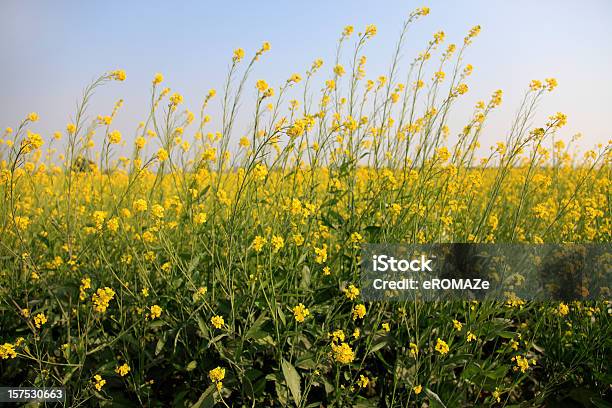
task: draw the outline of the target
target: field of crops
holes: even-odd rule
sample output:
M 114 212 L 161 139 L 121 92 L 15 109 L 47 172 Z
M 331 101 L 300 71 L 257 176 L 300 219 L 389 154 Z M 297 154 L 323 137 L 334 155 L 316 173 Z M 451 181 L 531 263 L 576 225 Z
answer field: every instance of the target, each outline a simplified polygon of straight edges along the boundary
M 0 147 L 0 386 L 66 386 L 68 406 L 237 406 L 357 407 L 550 405 L 605 406 L 611 397 L 611 307 L 610 301 L 530 302 L 509 295 L 506 302 L 364 302 L 359 294 L 360 246 L 366 243 L 486 242 L 611 242 L 609 142 L 576 155 L 577 140 L 564 137 L 565 114 L 553 112 L 547 122 L 533 125 L 534 107 L 558 85 L 554 78 L 531 81 L 506 139 L 482 153 L 479 141 L 489 114 L 503 102 L 501 89 L 477 104 L 463 129 L 448 129 L 447 120 L 451 107 L 462 102 L 473 67 L 463 62 L 463 54 L 481 30 L 476 25 L 458 45 L 445 45 L 445 33 L 437 32 L 404 73 L 396 65 L 409 26 L 429 13 L 427 7 L 414 11 L 405 23 L 388 75 L 367 80 L 363 48 L 378 29 L 372 24 L 358 33 L 349 25 L 340 36 L 337 61 L 315 60 L 309 70 L 272 87 L 264 80 L 250 77 L 251 69 L 271 48 L 267 42 L 251 57 L 241 49 L 234 50 L 227 79 L 219 93 L 211 89 L 196 114 L 184 108 L 182 95 L 167 88 L 161 73 L 152 79 L 150 112 L 132 138 L 113 126 L 123 102 L 102 113 L 87 110 L 98 86 L 127 79 L 124 70 L 109 71 L 90 84 L 66 128 L 52 135 L 40 135 L 31 130 L 39 116 L 33 112 L 4 132 Z M 214 103 L 223 108 L 214 128 L 207 110 Z M 238 114 L 251 120 L 246 134 L 235 130 Z M 256 93 L 253 113 L 239 109 L 242 100 Z

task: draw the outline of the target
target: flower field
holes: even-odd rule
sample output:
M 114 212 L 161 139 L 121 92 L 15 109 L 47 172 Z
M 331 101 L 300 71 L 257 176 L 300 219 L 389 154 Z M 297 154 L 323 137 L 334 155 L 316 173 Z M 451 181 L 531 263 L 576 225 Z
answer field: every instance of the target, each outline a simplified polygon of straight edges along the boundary
M 66 387 L 66 406 L 386 407 L 535 406 L 609 406 L 611 393 L 612 304 L 608 301 L 531 302 L 510 295 L 500 302 L 366 302 L 359 296 L 360 252 L 363 243 L 426 243 L 430 242 L 519 243 L 611 242 L 609 141 L 577 154 L 580 139 L 562 134 L 567 115 L 553 111 L 544 123 L 532 123 L 538 102 L 553 92 L 558 82 L 552 77 L 525 84 L 524 97 L 505 139 L 486 149 L 479 144 L 489 114 L 503 102 L 501 89 L 477 103 L 461 130 L 448 128 L 450 110 L 468 92 L 473 66 L 464 62 L 464 53 L 481 32 L 477 25 L 456 46 L 438 31 L 404 70 L 398 62 L 409 28 L 430 12 L 420 7 L 407 17 L 386 75 L 367 79 L 365 49 L 378 30 L 373 24 L 358 32 L 348 25 L 341 34 L 335 61 L 315 60 L 310 68 L 272 86 L 265 79 L 251 78 L 252 68 L 272 50 L 267 42 L 252 55 L 239 48 L 232 53 L 227 80 L 218 92 L 212 88 L 194 112 L 188 110 L 181 94 L 167 87 L 162 73 L 152 77 L 149 113 L 130 136 L 113 126 L 123 101 L 104 112 L 89 111 L 97 88 L 130 79 L 123 70 L 107 72 L 87 86 L 67 128 L 49 136 L 34 133 L 38 115 L 34 112 L 5 130 L 0 142 L 0 386 Z M 219 118 L 208 114 L 213 103 L 221 107 Z M 237 118 L 249 121 L 244 133 Z

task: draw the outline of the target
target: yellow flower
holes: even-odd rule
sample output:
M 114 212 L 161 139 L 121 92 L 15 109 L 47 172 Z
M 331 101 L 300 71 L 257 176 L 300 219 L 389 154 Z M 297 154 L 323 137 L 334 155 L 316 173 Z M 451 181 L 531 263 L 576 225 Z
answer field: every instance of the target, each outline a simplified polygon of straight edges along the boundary
M 340 77 L 340 76 L 344 75 L 345 71 L 344 67 L 341 65 L 339 64 L 334 67 L 333 71 L 336 75 Z
M 101 313 L 104 313 L 108 307 L 110 302 L 114 297 L 115 293 L 112 289 L 108 287 L 104 287 L 97 290 L 92 296 L 92 301 L 94 304 L 94 310 Z
M 468 86 L 464 83 L 462 83 L 458 85 L 456 89 L 457 94 L 462 95 L 468 92 Z
M 170 98 L 170 101 L 173 106 L 176 106 L 182 103 L 183 101 L 183 96 L 180 94 L 175 92 Z
M 273 252 L 277 252 L 284 247 L 284 239 L 280 236 L 274 235 L 271 240 L 271 244 L 273 248 Z
M 3 343 L 5 344 L 0 344 L 0 358 L 3 359 L 12 359 L 17 357 L 17 354 L 15 350 L 15 345 L 14 345 L 10 343 Z
M 518 356 L 512 358 L 512 360 L 517 364 L 515 365 L 517 366 L 513 367 L 514 372 L 519 370 L 523 373 L 525 373 L 529 367 L 529 363 L 528 359 L 520 355 L 516 355 Z
M 150 307 L 150 317 L 151 319 L 155 319 L 160 317 L 162 312 L 162 308 L 161 307 L 157 305 L 154 305 Z
M 457 320 L 453 320 L 453 324 L 454 328 L 458 331 L 461 331 L 463 326 L 463 324 Z
M 356 305 L 353 309 L 352 316 L 353 320 L 354 320 L 358 319 L 356 318 L 363 319 L 366 314 L 366 308 L 364 304 L 358 304 L 360 305 Z
M 244 57 L 245 53 L 244 49 L 240 48 L 238 48 L 234 50 L 233 54 L 233 58 L 234 62 L 238 62 L 242 60 Z
M 542 87 L 542 82 L 539 80 L 535 80 L 535 79 L 531 81 L 529 86 L 532 91 L 537 91 L 541 89 Z
M 470 331 L 468 331 L 467 334 L 467 342 L 471 342 L 477 339 L 475 335 Z
M 72 134 L 76 132 L 76 125 L 73 123 L 68 123 L 66 127 L 67 132 L 70 134 Z
M 376 35 L 377 31 L 377 27 L 373 24 L 369 24 L 371 25 L 367 25 L 365 29 L 365 35 L 366 37 L 371 38 L 372 36 Z
M 258 235 L 254 238 L 254 239 L 252 243 L 253 250 L 258 253 L 262 251 L 264 244 L 265 246 L 266 240 L 266 239 Z
M 500 401 L 501 403 L 501 393 L 497 387 L 496 387 L 493 393 L 492 394 L 492 398 L 499 403 Z
M 200 225 L 204 224 L 207 220 L 207 214 L 203 212 L 200 212 L 194 216 L 194 221 L 196 225 Z
M 225 323 L 223 317 L 218 315 L 216 315 L 211 318 L 211 323 L 215 328 L 220 329 L 224 326 Z
M 414 393 L 418 395 L 419 394 L 422 392 L 422 387 L 421 385 L 417 385 L 413 387 L 413 389 Z
M 360 377 L 357 383 L 361 388 L 366 388 L 368 385 L 370 381 L 369 378 L 363 375 L 360 375 Z
M 162 162 L 168 159 L 169 158 L 169 154 L 168 153 L 164 148 L 160 148 L 157 152 L 156 156 L 158 160 Z
M 210 370 L 208 375 L 210 380 L 214 383 L 216 384 L 216 388 L 220 391 L 222 387 L 222 381 L 225 377 L 225 369 L 218 366 L 219 367 L 213 368 L 215 369 Z
M 332 352 L 334 360 L 342 364 L 349 364 L 354 361 L 355 356 L 353 351 L 349 344 L 343 342 L 340 344 L 332 343 L 331 348 L 332 346 Z
M 315 247 L 313 248 L 315 253 L 315 261 L 319 264 L 323 264 L 327 259 L 327 246 L 325 243 L 322 248 Z
M 118 81 L 124 81 L 126 78 L 126 72 L 123 70 L 116 70 L 111 72 L 111 76 L 114 77 L 112 78 Z
M 304 322 L 305 318 L 310 315 L 310 313 L 308 309 L 301 303 L 298 304 L 298 305 L 293 308 L 294 317 L 297 322 Z
M 209 376 L 210 380 L 216 382 L 221 381 L 224 379 L 225 375 L 225 369 L 220 367 L 216 367 L 215 369 L 209 371 Z
M 558 84 L 556 79 L 554 78 L 546 78 L 545 80 L 547 87 L 547 89 L 549 92 L 553 90 L 557 87 Z
M 116 373 L 123 377 L 123 376 L 127 375 L 130 370 L 130 366 L 126 363 L 122 364 L 124 365 L 118 366 L 114 369 Z
M 165 210 L 164 207 L 158 204 L 154 204 L 151 208 L 151 214 L 155 217 L 159 219 L 164 218 L 164 214 Z
M 569 306 L 562 302 L 561 302 L 558 307 L 558 311 L 560 315 L 565 316 L 569 313 Z
M 442 355 L 444 355 L 448 353 L 449 351 L 449 347 L 447 343 L 439 338 L 438 338 L 436 342 L 435 349 L 437 351 Z
M 343 331 L 344 330 L 338 329 L 340 330 L 336 330 L 332 333 L 330 335 L 332 338 L 332 342 L 336 342 L 335 343 L 344 341 L 345 339 L 345 335 Z
M 567 115 L 564 114 L 560 112 L 557 112 L 556 114 L 549 117 L 550 122 L 547 123 L 547 127 L 548 126 L 555 128 L 560 128 L 566 125 L 567 123 Z
M 343 289 L 343 293 L 344 292 L 346 297 L 350 300 L 354 300 L 358 295 L 359 297 L 360 292 L 358 288 L 352 284 L 350 284 L 347 288 Z
M 434 73 L 434 81 L 440 82 L 444 80 L 445 76 L 446 75 L 444 71 L 438 71 Z
M 14 222 L 17 229 L 24 231 L 23 230 L 27 229 L 30 224 L 30 220 L 29 217 L 21 216 L 17 216 L 15 217 L 14 218 Z
M 101 391 L 102 387 L 105 385 L 106 381 L 98 374 L 97 373 L 94 377 L 94 385 L 97 391 Z
M 261 93 L 265 92 L 268 87 L 269 87 L 266 81 L 264 80 L 258 80 L 256 83 L 256 87 Z
M 389 323 L 385 323 L 387 322 L 381 324 L 383 325 L 381 325 L 382 329 L 386 332 L 389 332 L 390 331 L 390 327 Z
M 411 342 L 409 345 L 410 350 L 409 352 L 411 357 L 415 357 L 418 355 L 419 351 L 417 344 Z
M 153 85 L 157 85 L 163 82 L 164 77 L 163 76 L 161 73 L 157 73 L 154 75 L 153 84 Z
M 246 137 L 242 137 L 239 142 L 239 145 L 242 147 L 248 147 L 250 146 L 250 142 L 248 138 Z
M 350 237 L 350 241 L 353 243 L 359 243 L 363 241 L 363 238 L 361 234 L 357 232 L 353 232 Z
M 143 199 L 139 199 L 133 202 L 133 209 L 137 212 L 143 212 L 147 211 L 148 207 L 148 206 L 147 202 Z
M 252 172 L 255 179 L 260 181 L 264 180 L 268 173 L 268 170 L 265 164 L 261 163 L 259 163 L 253 168 Z
M 37 329 L 38 328 L 39 328 L 47 322 L 47 318 L 46 317 L 43 313 L 38 313 L 34 318 L 34 323 Z
M 205 287 L 200 287 L 196 292 L 194 295 L 194 300 L 198 301 L 199 300 L 207 293 L 207 288 Z
M 32 113 L 28 114 L 28 119 L 32 122 L 36 122 L 37 120 L 38 122 L 39 116 L 36 112 L 30 112 Z
M 144 137 L 140 136 L 135 139 L 135 145 L 138 149 L 142 149 L 145 145 L 146 144 L 146 140 Z
M 269 88 L 268 87 L 264 93 L 264 97 L 270 97 L 274 96 L 274 88 L 270 87 Z
M 121 133 L 117 130 L 113 130 L 115 131 L 110 132 L 108 136 L 109 142 L 109 143 L 113 144 L 117 144 L 121 142 L 122 137 Z
M 294 234 L 292 238 L 296 246 L 300 246 L 303 245 L 304 241 L 304 237 L 301 234 L 297 233 L 299 234 Z

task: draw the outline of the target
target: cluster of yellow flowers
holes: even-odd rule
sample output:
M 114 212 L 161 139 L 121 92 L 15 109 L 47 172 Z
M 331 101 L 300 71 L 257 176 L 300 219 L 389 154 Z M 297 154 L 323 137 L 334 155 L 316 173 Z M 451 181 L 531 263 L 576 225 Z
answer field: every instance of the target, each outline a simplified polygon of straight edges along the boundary
M 17 354 L 15 350 L 15 345 L 14 345 L 10 343 L 5 343 L 1 345 L 0 346 L 0 358 L 3 359 L 7 359 L 16 358 Z
M 115 294 L 114 290 L 108 287 L 104 287 L 97 290 L 92 296 L 92 302 L 94 305 L 94 311 L 101 313 L 107 312 L 106 311 L 109 306 L 110 301 L 114 298 Z
M 209 379 L 214 383 L 215 383 L 217 390 L 221 390 L 223 386 L 222 382 L 225 377 L 225 368 L 217 367 L 209 371 Z
M 124 364 L 115 368 L 115 372 L 121 376 L 122 377 L 128 374 L 130 370 L 130 366 L 126 363 L 124 363 Z
M 444 355 L 448 353 L 450 349 L 447 343 L 439 338 L 436 341 L 435 350 L 441 354 L 442 355 Z
M 304 322 L 305 318 L 310 315 L 310 313 L 309 309 L 305 307 L 301 302 L 300 304 L 299 304 L 293 308 L 294 317 L 296 321 L 300 323 Z

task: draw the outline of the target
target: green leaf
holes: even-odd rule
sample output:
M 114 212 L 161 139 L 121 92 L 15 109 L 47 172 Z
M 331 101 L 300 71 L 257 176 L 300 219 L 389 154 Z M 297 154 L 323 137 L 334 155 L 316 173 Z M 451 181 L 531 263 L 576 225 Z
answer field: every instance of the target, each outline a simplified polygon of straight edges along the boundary
M 290 363 L 287 360 L 283 359 L 281 364 L 284 377 L 287 385 L 297 406 L 300 406 L 301 397 L 300 376 L 294 366 Z
M 310 287 L 311 279 L 311 273 L 310 268 L 306 265 L 304 265 L 302 269 L 301 277 L 300 288 L 308 288 Z
M 258 339 L 266 337 L 269 333 L 263 329 L 263 325 L 267 322 L 266 313 L 262 312 L 253 324 L 245 334 L 245 339 Z
M 191 259 L 188 265 L 186 273 L 189 275 L 190 275 L 194 272 L 200 261 L 202 257 L 202 254 L 198 254 L 198 255 Z
M 165 335 L 160 338 L 159 339 L 156 345 L 155 354 L 155 356 L 159 355 L 159 354 L 163 348 L 166 342 L 166 337 Z
M 430 407 L 441 407 L 446 408 L 446 405 L 445 405 L 437 394 L 428 388 L 425 389 L 427 395 L 429 396 L 431 403 Z
M 286 320 L 285 315 L 280 305 L 277 305 L 277 312 L 280 319 L 284 327 L 286 324 Z
M 490 378 L 494 380 L 500 380 L 506 376 L 508 370 L 508 366 L 500 366 L 494 369 L 486 371 L 486 377 Z
M 200 331 L 202 337 L 207 339 L 209 338 L 208 334 L 208 330 L 205 322 L 202 316 L 198 316 L 197 319 L 198 327 Z
M 370 351 L 370 354 L 372 354 L 388 345 L 389 341 L 388 337 L 382 335 L 379 339 L 375 340 L 373 345 Z
M 202 393 L 200 397 L 197 402 L 190 407 L 192 408 L 214 408 L 215 404 L 214 393 L 216 388 L 215 385 L 211 385 Z

